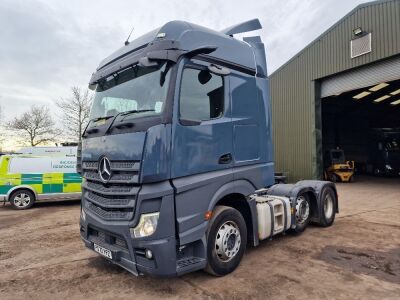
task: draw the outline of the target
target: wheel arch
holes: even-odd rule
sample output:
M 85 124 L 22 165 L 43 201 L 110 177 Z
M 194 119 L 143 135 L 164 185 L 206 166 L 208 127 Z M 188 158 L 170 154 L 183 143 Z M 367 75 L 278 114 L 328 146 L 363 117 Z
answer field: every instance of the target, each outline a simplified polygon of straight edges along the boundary
M 6 197 L 6 201 L 10 201 L 10 198 L 12 194 L 19 190 L 23 190 L 25 189 L 31 191 L 34 195 L 35 199 L 34 200 L 36 201 L 38 197 L 38 193 L 32 187 L 28 185 L 20 185 L 12 188 L 8 191 Z
M 254 186 L 248 181 L 244 180 L 238 180 L 233 182 L 228 183 L 221 187 L 215 194 L 209 206 L 209 211 L 213 211 L 217 205 L 222 205 L 234 208 L 240 212 L 244 219 L 246 224 L 247 229 L 248 243 L 253 246 L 257 246 L 259 242 L 258 235 L 258 229 L 257 213 L 255 201 L 252 200 L 247 197 L 251 194 L 256 190 Z

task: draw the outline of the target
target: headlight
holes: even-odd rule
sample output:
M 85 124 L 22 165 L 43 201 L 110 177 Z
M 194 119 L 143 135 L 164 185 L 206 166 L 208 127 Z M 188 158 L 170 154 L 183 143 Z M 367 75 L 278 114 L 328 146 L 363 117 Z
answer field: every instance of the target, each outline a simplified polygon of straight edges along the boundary
M 155 212 L 157 213 L 142 214 L 140 218 L 139 224 L 134 228 L 131 228 L 130 230 L 134 237 L 138 238 L 139 237 L 144 237 L 152 235 L 156 230 L 158 222 L 159 216 L 159 212 Z
M 86 214 L 83 207 L 81 207 L 81 219 L 84 221 L 86 221 Z
M 393 168 L 388 164 L 385 165 L 385 166 L 387 170 L 392 170 Z

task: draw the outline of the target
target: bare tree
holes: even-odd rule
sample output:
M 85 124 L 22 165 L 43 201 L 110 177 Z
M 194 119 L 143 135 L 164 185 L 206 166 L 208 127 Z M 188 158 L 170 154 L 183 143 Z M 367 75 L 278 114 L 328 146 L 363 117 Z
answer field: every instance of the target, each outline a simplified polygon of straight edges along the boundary
M 56 105 L 60 108 L 63 114 L 62 117 L 63 127 L 68 135 L 77 140 L 81 142 L 81 138 L 84 129 L 86 125 L 89 120 L 90 109 L 93 98 L 89 90 L 83 91 L 79 88 L 75 86 L 71 88 L 72 95 L 68 98 L 56 101 Z
M 50 109 L 46 106 L 40 106 L 32 105 L 30 110 L 24 113 L 20 117 L 16 117 L 11 121 L 7 123 L 7 127 L 12 130 L 16 131 L 21 134 L 21 138 L 22 137 L 29 140 L 31 146 L 36 146 L 48 142 L 55 141 L 57 136 L 59 132 L 55 129 L 55 124 L 50 114 Z

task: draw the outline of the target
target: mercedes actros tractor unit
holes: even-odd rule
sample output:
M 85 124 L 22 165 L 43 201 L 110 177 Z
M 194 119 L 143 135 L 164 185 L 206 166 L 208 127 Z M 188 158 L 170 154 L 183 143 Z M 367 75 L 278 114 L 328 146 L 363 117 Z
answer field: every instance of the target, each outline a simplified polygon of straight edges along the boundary
M 203 269 L 214 275 L 220 276 L 230 273 L 238 266 L 247 247 L 259 245 L 260 241 L 288 231 L 302 232 L 310 222 L 326 227 L 332 224 L 338 211 L 338 199 L 335 185 L 330 182 L 311 180 L 301 181 L 294 184 L 275 184 L 269 89 L 264 45 L 259 36 L 247 37 L 242 40 L 235 39 L 232 35 L 261 29 L 258 18 L 218 32 L 183 21 L 173 21 L 132 41 L 102 61 L 90 80 L 89 86 L 95 93 L 89 122 L 78 150 L 78 171 L 83 176 L 80 227 L 80 234 L 85 245 L 135 275 L 176 276 Z

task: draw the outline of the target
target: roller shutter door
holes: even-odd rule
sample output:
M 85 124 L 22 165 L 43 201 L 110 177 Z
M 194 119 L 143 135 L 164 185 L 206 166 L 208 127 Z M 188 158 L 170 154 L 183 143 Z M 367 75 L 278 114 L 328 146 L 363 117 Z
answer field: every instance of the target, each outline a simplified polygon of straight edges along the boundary
M 400 57 L 389 59 L 387 59 L 381 62 L 358 68 L 357 69 L 340 74 L 330 77 L 322 81 L 321 86 L 321 98 L 322 98 L 334 95 L 338 95 L 344 92 L 375 85 L 382 82 L 386 82 L 400 79 Z

